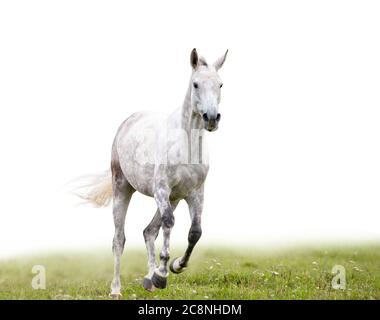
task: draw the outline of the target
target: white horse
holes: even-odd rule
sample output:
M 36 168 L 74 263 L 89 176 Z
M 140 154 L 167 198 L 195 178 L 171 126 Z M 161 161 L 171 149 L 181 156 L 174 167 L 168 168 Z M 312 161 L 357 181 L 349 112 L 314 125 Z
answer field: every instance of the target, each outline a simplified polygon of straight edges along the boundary
M 192 49 L 190 58 L 192 73 L 183 106 L 168 116 L 147 112 L 139 112 L 132 115 L 121 124 L 114 140 L 112 149 L 111 168 L 102 178 L 92 185 L 92 189 L 84 198 L 98 206 L 105 206 L 113 198 L 113 212 L 115 231 L 113 242 L 114 264 L 114 276 L 111 286 L 111 296 L 115 298 L 121 297 L 120 268 L 120 259 L 123 252 L 125 241 L 124 227 L 127 208 L 133 194 L 136 190 L 155 199 L 158 209 L 152 220 L 143 232 L 147 250 L 149 272 L 144 278 L 143 287 L 151 292 L 155 288 L 165 288 L 167 283 L 169 254 L 170 234 L 174 224 L 174 211 L 179 201 L 185 199 L 188 204 L 192 223 L 188 236 L 188 246 L 184 255 L 173 260 L 170 265 L 171 272 L 181 273 L 187 265 L 194 247 L 201 236 L 201 220 L 204 192 L 204 184 L 208 171 L 207 151 L 204 133 L 204 129 L 211 132 L 216 130 L 221 116 L 218 110 L 220 99 L 222 83 L 217 71 L 223 66 L 228 51 L 213 64 L 208 64 L 203 57 L 198 56 L 196 49 Z M 163 231 L 163 244 L 160 256 L 160 265 L 156 266 L 155 247 L 155 240 L 161 227 Z

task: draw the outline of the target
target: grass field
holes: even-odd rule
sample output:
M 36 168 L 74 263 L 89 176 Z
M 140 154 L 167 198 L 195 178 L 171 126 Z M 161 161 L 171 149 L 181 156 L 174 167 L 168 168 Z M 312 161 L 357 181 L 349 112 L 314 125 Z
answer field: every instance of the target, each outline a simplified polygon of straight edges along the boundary
M 242 249 L 200 249 L 194 253 L 187 271 L 179 275 L 170 274 L 167 288 L 163 290 L 157 289 L 153 292 L 146 292 L 141 285 L 142 279 L 146 271 L 145 251 L 127 250 L 123 257 L 122 270 L 123 299 L 380 299 L 380 246 L 374 246 L 349 248 L 288 250 L 278 253 L 265 254 Z M 87 254 L 56 254 L 0 261 L 0 299 L 108 299 L 109 287 L 113 271 L 113 263 L 112 254 L 103 252 Z M 34 290 L 31 286 L 33 265 L 43 265 L 46 270 L 46 290 Z M 346 273 L 346 290 L 333 289 L 331 283 L 333 277 L 332 269 L 335 264 L 344 266 Z

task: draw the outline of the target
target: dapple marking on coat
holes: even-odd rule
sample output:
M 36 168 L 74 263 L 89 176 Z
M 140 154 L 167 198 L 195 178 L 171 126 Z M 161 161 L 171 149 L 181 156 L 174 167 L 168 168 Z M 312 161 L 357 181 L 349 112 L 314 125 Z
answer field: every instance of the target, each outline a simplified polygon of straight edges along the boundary
M 191 220 L 191 225 L 188 235 L 188 246 L 183 256 L 173 260 L 169 267 L 172 272 L 180 273 L 186 268 L 193 249 L 201 236 L 201 218 L 204 195 L 204 183 L 209 169 L 205 130 L 212 132 L 217 130 L 221 116 L 218 111 L 220 100 L 222 83 L 218 73 L 225 61 L 228 51 L 213 64 L 209 64 L 193 49 L 190 56 L 192 70 L 191 77 L 183 105 L 169 116 L 148 112 L 139 112 L 132 115 L 121 124 L 114 139 L 111 157 L 111 168 L 94 183 L 90 192 L 81 196 L 97 206 L 107 206 L 112 196 L 115 231 L 113 242 L 114 264 L 114 275 L 111 287 L 111 296 L 118 299 L 121 295 L 120 262 L 125 242 L 124 226 L 126 214 L 132 195 L 136 190 L 155 199 L 158 208 L 152 220 L 143 232 L 148 256 L 148 272 L 143 281 L 144 288 L 150 291 L 156 288 L 165 288 L 167 284 L 170 236 L 175 221 L 173 212 L 180 200 L 184 199 L 188 204 Z M 155 241 L 161 227 L 163 232 L 163 245 L 160 254 L 160 264 L 156 266 Z

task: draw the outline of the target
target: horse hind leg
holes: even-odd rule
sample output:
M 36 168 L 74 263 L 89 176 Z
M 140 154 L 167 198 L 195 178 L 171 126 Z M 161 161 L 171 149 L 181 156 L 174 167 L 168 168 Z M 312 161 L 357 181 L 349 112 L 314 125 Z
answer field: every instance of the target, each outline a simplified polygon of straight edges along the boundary
M 113 216 L 115 228 L 115 232 L 113 240 L 114 268 L 114 275 L 112 283 L 110 296 L 115 299 L 118 299 L 121 295 L 120 268 L 120 262 L 125 243 L 125 235 L 124 231 L 125 219 L 129 203 L 134 192 L 135 191 L 124 176 L 119 165 L 114 163 L 112 165 L 113 200 Z
M 153 284 L 152 279 L 154 272 L 157 267 L 156 262 L 155 245 L 155 241 L 158 235 L 160 228 L 162 224 L 161 212 L 157 209 L 156 213 L 151 221 L 147 227 L 145 228 L 143 233 L 147 251 L 148 259 L 148 266 L 149 270 L 147 275 L 143 278 L 143 286 L 147 291 L 152 291 L 156 288 Z M 171 206 L 173 211 L 174 211 L 179 201 L 175 202 L 171 202 Z

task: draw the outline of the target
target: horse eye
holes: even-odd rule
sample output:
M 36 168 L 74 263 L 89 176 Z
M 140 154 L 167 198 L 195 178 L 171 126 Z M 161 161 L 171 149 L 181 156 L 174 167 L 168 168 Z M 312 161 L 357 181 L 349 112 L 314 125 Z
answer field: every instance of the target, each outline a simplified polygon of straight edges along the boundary
M 193 85 L 196 90 L 198 87 L 198 83 L 194 82 Z
M 222 88 L 223 84 L 224 83 L 220 84 L 220 88 Z

